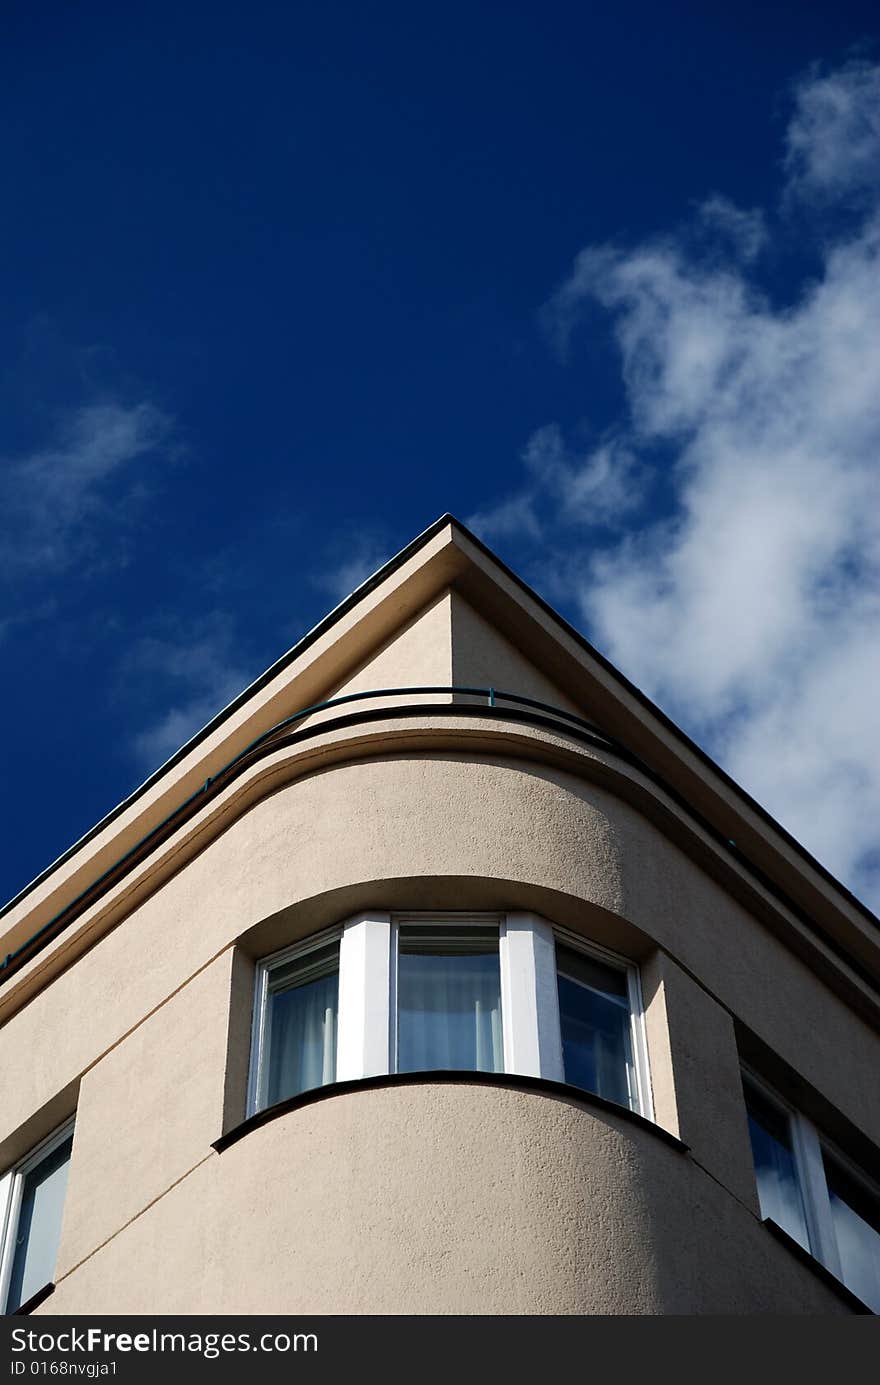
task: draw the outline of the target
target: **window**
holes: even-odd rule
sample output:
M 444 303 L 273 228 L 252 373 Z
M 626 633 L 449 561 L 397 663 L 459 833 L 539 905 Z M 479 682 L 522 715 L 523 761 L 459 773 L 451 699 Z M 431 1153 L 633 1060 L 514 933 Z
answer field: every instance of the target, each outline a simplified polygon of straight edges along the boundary
M 745 1087 L 750 1136 L 762 1215 L 776 1222 L 805 1249 L 809 1247 L 804 1208 L 794 1151 L 791 1119 L 787 1112 L 766 1096 L 759 1087 L 749 1082 Z
M 397 926 L 397 981 L 396 1070 L 400 1072 L 440 1069 L 498 1072 L 503 1070 L 499 927 L 453 926 L 417 923 Z
M 0 1297 L 5 1314 L 13 1313 L 37 1292 L 52 1281 L 60 1236 L 64 1203 L 73 1137 L 73 1122 L 68 1122 L 45 1141 L 0 1181 Z
M 762 1217 L 774 1221 L 876 1312 L 880 1312 L 880 1190 L 817 1131 L 814 1125 L 784 1102 L 749 1073 L 744 1073 L 743 1082 Z
M 257 1048 L 259 1060 L 253 1075 L 252 1108 L 259 1109 L 335 1080 L 338 1016 L 339 966 L 339 943 L 337 939 L 302 949 L 288 949 L 265 962 L 257 975 L 261 994 L 255 1011 L 259 1024 Z
M 569 1083 L 652 1117 L 637 971 L 621 958 L 588 945 L 530 913 L 398 915 L 377 911 L 361 914 L 334 931 L 270 957 L 258 966 L 249 1101 L 249 1113 L 328 1083 L 390 1074 L 437 1070 L 521 1074 Z
M 557 942 L 557 978 L 565 1081 L 636 1110 L 639 1106 L 634 1056 L 633 1029 L 627 971 Z

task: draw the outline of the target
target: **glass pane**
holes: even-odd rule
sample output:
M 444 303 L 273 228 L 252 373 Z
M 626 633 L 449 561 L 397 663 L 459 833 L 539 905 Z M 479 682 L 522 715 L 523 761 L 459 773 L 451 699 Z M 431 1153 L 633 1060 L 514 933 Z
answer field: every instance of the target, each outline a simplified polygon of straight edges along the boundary
M 629 1008 L 627 980 L 625 971 L 619 967 L 613 967 L 597 959 L 557 942 L 556 949 L 558 971 L 602 994 L 616 999 Z
M 745 1082 L 744 1087 L 761 1214 L 777 1223 L 805 1249 L 810 1249 L 801 1193 L 792 1145 L 790 1120 L 787 1114 L 773 1103 L 757 1088 Z
M 638 1109 L 632 1046 L 631 1022 L 625 973 L 557 943 L 558 988 L 565 1081 L 633 1109 Z
M 5 1311 L 10 1314 L 40 1289 L 52 1281 L 60 1235 L 72 1142 L 72 1134 L 24 1177 L 9 1289 Z
M 339 944 L 334 944 L 296 959 L 272 972 L 269 985 L 267 1037 L 268 1055 L 265 1101 L 269 1105 L 335 1080 L 337 1028 Z
M 880 1313 L 880 1201 L 858 1180 L 854 1177 L 827 1151 L 822 1151 L 842 1273 L 844 1283 L 875 1312 Z
M 398 939 L 398 1072 L 440 1069 L 479 1071 L 503 1071 L 503 1060 L 498 929 L 435 927 L 400 927 Z

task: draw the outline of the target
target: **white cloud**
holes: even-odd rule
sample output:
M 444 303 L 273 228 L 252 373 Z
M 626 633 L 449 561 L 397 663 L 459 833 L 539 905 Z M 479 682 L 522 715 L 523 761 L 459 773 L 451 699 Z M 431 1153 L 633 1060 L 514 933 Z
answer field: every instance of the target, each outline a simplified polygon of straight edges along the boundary
M 699 218 L 709 236 L 721 241 L 730 250 L 745 260 L 753 260 L 761 251 L 768 241 L 768 232 L 764 215 L 760 209 L 741 209 L 721 194 L 714 194 L 703 202 L 699 208 Z
M 320 590 L 328 593 L 337 603 L 342 601 L 386 563 L 393 552 L 382 535 L 370 532 L 360 532 L 355 534 L 346 534 L 335 544 L 337 556 L 324 571 L 314 578 L 314 585 Z
M 799 196 L 849 199 L 858 191 L 876 199 L 880 170 L 877 165 L 880 146 L 880 67 L 865 61 L 856 61 L 826 75 L 813 71 L 797 85 L 795 95 L 795 112 L 787 133 L 786 164 L 791 189 Z
M 119 556 L 118 536 L 126 520 L 121 508 L 133 498 L 141 481 L 137 471 L 132 478 L 132 465 L 168 443 L 171 427 L 169 418 L 148 402 L 128 407 L 111 402 L 79 408 L 67 418 L 54 444 L 26 455 L 2 460 L 0 467 L 0 528 L 6 577 L 14 582 L 55 577 L 78 562 L 105 561 L 112 554 Z M 117 483 L 123 478 L 122 494 Z
M 798 85 L 787 143 L 785 206 L 797 204 L 799 232 L 807 239 L 815 210 L 814 246 L 822 271 L 782 308 L 765 299 L 750 276 L 749 259 L 764 242 L 764 222 L 716 198 L 700 212 L 703 233 L 714 223 L 729 243 L 707 255 L 686 232 L 629 248 L 587 247 L 549 307 L 557 335 L 564 341 L 587 305 L 608 311 L 619 352 L 629 412 L 615 429 L 617 451 L 642 462 L 665 458 L 667 503 L 662 521 L 646 515 L 623 538 L 574 554 L 570 567 L 580 609 L 601 649 L 663 705 L 821 861 L 866 899 L 879 898 L 878 829 L 880 822 L 880 741 L 877 710 L 880 681 L 880 87 L 880 69 L 857 63 L 825 76 L 814 73 Z M 578 468 L 563 476 L 552 455 L 525 482 L 531 513 L 544 506 L 557 526 L 582 513 Z M 615 513 L 618 478 L 613 474 L 596 488 Z M 873 170 L 873 201 L 866 195 Z
M 641 470 L 632 451 L 617 438 L 610 437 L 595 447 L 581 452 L 570 450 L 558 425 L 550 424 L 535 431 L 523 451 L 522 460 L 529 479 L 523 487 L 498 503 L 468 517 L 466 524 L 490 541 L 516 535 L 524 535 L 534 540 L 543 539 L 550 527 L 561 523 L 615 529 L 624 515 L 638 505 L 640 498 Z
M 231 611 L 219 609 L 200 617 L 197 629 L 183 629 L 177 621 L 160 636 L 145 636 L 135 642 L 122 661 L 120 676 L 124 689 L 138 702 L 162 709 L 147 716 L 145 727 L 130 738 L 134 759 L 144 773 L 157 768 L 249 685 L 260 669 L 248 669 L 242 656 L 241 628 Z M 337 560 L 314 580 L 316 586 L 340 602 L 388 560 L 387 546 L 377 533 L 362 532 L 340 537 L 336 544 Z
M 482 511 L 476 512 L 466 519 L 467 526 L 479 533 L 488 541 L 496 540 L 511 536 L 524 536 L 539 541 L 544 532 L 536 510 L 540 496 L 538 486 L 521 490 Z
M 146 636 L 135 642 L 125 657 L 121 675 L 127 690 L 140 700 L 162 705 L 163 710 L 141 731 L 132 737 L 131 746 L 138 765 L 145 773 L 154 770 L 178 749 L 250 684 L 254 675 L 245 670 L 235 652 L 235 634 L 232 620 L 222 612 L 216 612 L 201 620 L 197 632 L 182 631 L 161 637 Z

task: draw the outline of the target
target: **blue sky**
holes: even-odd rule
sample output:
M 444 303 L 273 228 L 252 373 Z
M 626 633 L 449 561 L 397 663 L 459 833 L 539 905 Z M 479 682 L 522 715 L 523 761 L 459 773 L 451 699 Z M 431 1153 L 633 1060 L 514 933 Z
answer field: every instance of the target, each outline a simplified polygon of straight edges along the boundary
M 0 227 L 0 533 L 2 537 L 3 777 L 10 814 L 0 856 L 0 896 L 8 898 L 86 830 L 375 567 L 447 509 L 461 517 L 655 699 L 828 866 L 875 907 L 879 898 L 878 575 L 880 48 L 873 5 L 741 4 L 724 15 L 705 5 L 228 3 L 131 6 L 86 4 L 4 5 L 0 100 L 5 195 Z

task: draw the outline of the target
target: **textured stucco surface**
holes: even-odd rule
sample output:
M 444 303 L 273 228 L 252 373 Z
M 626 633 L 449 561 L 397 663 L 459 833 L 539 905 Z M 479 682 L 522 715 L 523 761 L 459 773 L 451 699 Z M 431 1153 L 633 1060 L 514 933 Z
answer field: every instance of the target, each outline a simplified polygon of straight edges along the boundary
M 644 994 L 656 1119 L 679 1136 L 690 1148 L 692 1155 L 748 1207 L 758 1214 L 758 1203 L 746 1114 L 741 1089 L 740 1062 L 732 1019 L 729 1014 L 667 955 L 658 949 L 641 967 L 641 983 Z
M 281 1117 L 208 1159 L 65 1278 L 40 1311 L 56 1314 L 119 1313 L 610 1313 L 847 1312 L 840 1300 L 776 1243 L 753 1215 L 680 1152 L 624 1119 L 536 1093 L 428 1083 L 335 1096 Z
M 75 1133 L 76 1152 L 72 1162 L 57 1269 L 60 1276 L 116 1232 L 200 1162 L 222 1127 L 233 953 L 231 949 L 192 979 L 85 1074 L 81 1085 Z
M 511 576 L 448 515 L 434 525 L 375 580 L 365 584 L 239 698 L 158 774 L 14 901 L 2 920 L 4 954 L 12 951 L 155 824 L 253 739 L 296 709 L 321 700 L 377 657 L 389 665 L 387 682 L 400 682 L 413 644 L 408 638 L 401 643 L 397 660 L 386 657 L 403 631 L 434 615 L 438 601 L 449 611 L 461 597 L 499 634 L 499 666 L 510 662 L 502 646 L 514 646 L 530 668 L 537 668 L 579 706 L 587 705 L 597 722 L 658 771 L 727 838 L 733 838 L 752 862 L 812 915 L 821 917 L 833 936 L 876 973 L 879 965 L 876 927 L 850 898 L 741 794 L 612 669 Z M 467 655 L 468 633 L 460 621 L 448 621 L 441 640 L 447 648 L 450 639 Z M 486 681 L 498 686 L 500 667 Z
M 453 682 L 451 609 L 452 593 L 446 592 L 357 669 L 327 693 L 327 700 L 369 691 L 418 686 L 450 686 Z M 319 713 L 303 722 L 304 727 L 358 708 L 377 708 L 399 704 L 400 697 L 380 697 Z M 412 702 L 439 702 L 451 700 L 450 694 L 412 695 Z
M 13 977 L 0 1003 L 0 1173 L 76 1108 L 77 1124 L 54 1294 L 39 1313 L 488 1312 L 496 1313 L 847 1312 L 843 1302 L 759 1224 L 734 1030 L 794 1072 L 805 1103 L 823 1101 L 880 1144 L 879 1039 L 848 1003 L 870 1015 L 870 1003 L 786 906 L 727 852 L 728 838 L 871 966 L 875 945 L 836 893 L 594 659 L 450 530 L 382 582 L 259 688 L 5 916 L 9 947 L 32 932 L 260 733 L 304 706 L 339 693 L 424 683 L 499 685 L 591 716 L 651 762 L 722 835 L 720 846 L 681 805 L 622 758 L 554 731 L 491 719 L 395 714 L 328 731 L 323 714 L 305 739 L 255 760 Z M 393 1087 L 330 1097 L 270 1123 L 217 1156 L 210 1142 L 243 1118 L 255 958 L 366 908 L 530 910 L 636 960 L 641 969 L 656 1120 L 692 1146 L 687 1156 L 628 1120 L 557 1098 L 476 1085 Z
M 546 675 L 522 655 L 498 630 L 457 593 L 451 593 L 452 663 L 452 682 L 457 686 L 493 687 L 533 698 L 589 718 L 590 710 L 576 704 Z
M 381 903 L 383 880 L 411 881 L 410 907 L 431 907 L 431 894 L 418 881 L 447 877 L 500 882 L 501 907 L 518 908 L 526 885 L 567 895 L 585 934 L 614 945 L 617 920 L 633 924 L 646 954 L 652 939 L 870 1137 L 880 1142 L 880 1094 L 876 1080 L 877 1036 L 802 963 L 642 816 L 612 794 L 563 771 L 520 762 L 437 754 L 368 760 L 333 768 L 292 784 L 253 806 L 0 1030 L 0 1154 L 6 1140 L 204 965 L 267 918 L 283 914 L 288 941 L 309 927 L 297 921 L 297 905 L 343 887 L 360 886 L 372 906 Z M 458 907 L 471 906 L 465 882 Z

